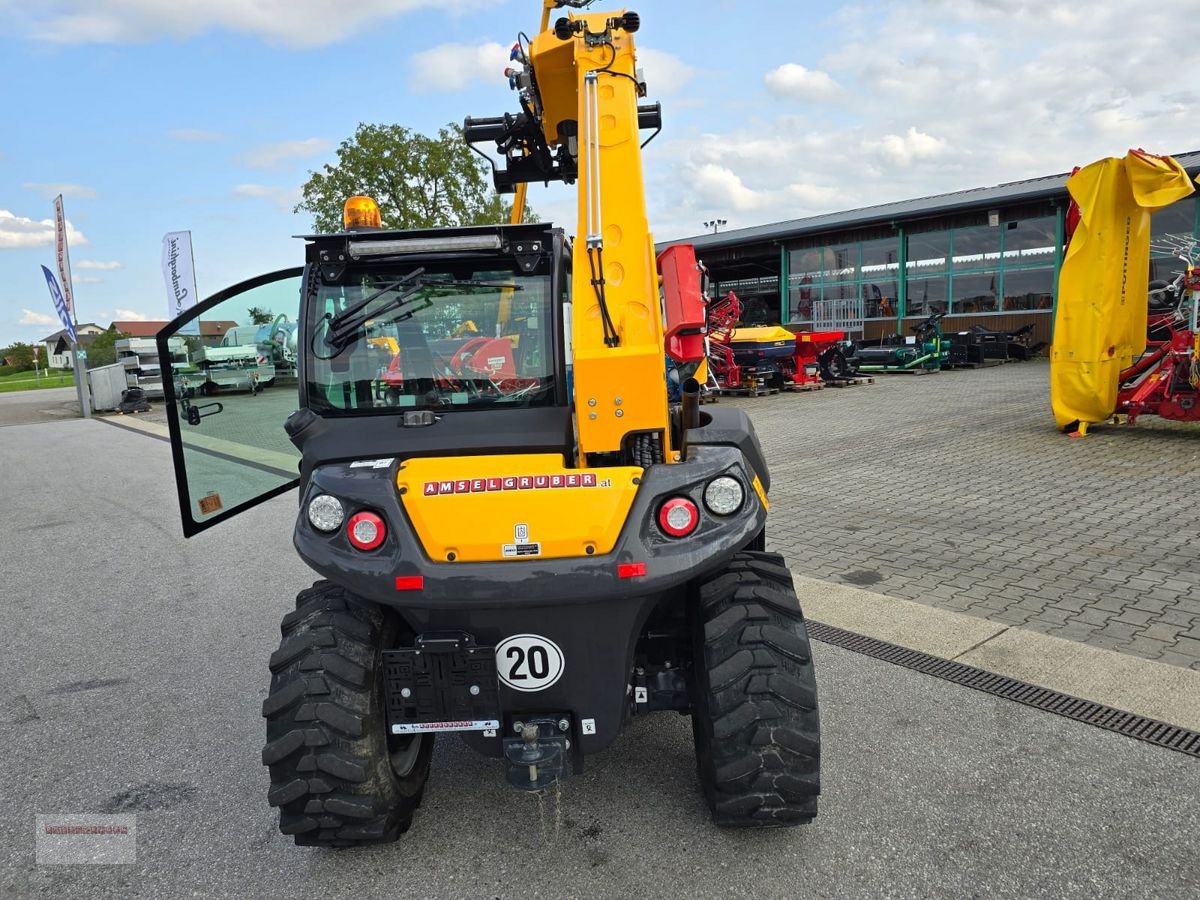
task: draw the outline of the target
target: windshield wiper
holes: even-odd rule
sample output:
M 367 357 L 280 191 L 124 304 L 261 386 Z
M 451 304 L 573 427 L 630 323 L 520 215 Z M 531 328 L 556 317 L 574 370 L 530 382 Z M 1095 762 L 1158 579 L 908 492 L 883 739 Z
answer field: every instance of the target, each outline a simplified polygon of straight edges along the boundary
M 370 295 L 348 307 L 333 317 L 327 316 L 328 328 L 326 343 L 340 351 L 346 344 L 345 339 L 371 319 L 406 304 L 422 283 L 423 268 L 417 268 L 401 278 L 384 284 Z M 365 309 L 375 300 L 386 293 L 408 285 L 415 281 L 415 285 L 402 292 L 378 310 L 364 316 Z
M 421 300 L 426 300 L 424 305 L 382 321 L 393 322 L 408 318 L 432 304 L 432 297 L 444 293 L 464 293 L 476 290 L 523 290 L 522 286 L 511 282 L 489 282 L 444 280 L 424 277 L 424 268 L 418 268 L 401 278 L 384 284 L 367 297 L 355 303 L 335 316 L 326 315 L 327 331 L 325 335 L 325 345 L 337 354 L 357 341 L 365 332 L 364 328 L 367 322 L 377 320 Z M 407 285 L 406 289 L 377 308 L 368 312 L 367 307 L 385 293 L 396 290 Z

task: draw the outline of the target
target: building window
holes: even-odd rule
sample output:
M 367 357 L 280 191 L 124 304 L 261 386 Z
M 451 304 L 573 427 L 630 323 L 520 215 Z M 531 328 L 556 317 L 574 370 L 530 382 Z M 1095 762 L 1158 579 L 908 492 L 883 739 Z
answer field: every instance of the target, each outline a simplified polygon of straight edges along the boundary
M 939 312 L 946 312 L 949 282 L 948 276 L 943 275 L 924 277 L 914 277 L 910 274 L 907 284 L 907 315 L 912 316 L 924 316 Z
M 946 272 L 950 253 L 950 231 L 941 231 L 910 235 L 908 239 L 907 270 L 909 277 Z
M 895 318 L 898 312 L 899 240 L 893 237 L 867 241 L 861 243 L 861 288 L 864 318 Z
M 859 244 L 848 244 L 837 246 L 827 247 L 823 249 L 822 283 L 840 282 L 856 278 L 859 262 Z
M 898 296 L 897 283 L 894 277 L 868 281 L 864 280 L 861 285 L 864 314 L 864 318 L 895 318 L 898 313 Z
M 1190 237 L 1195 235 L 1195 200 L 1191 197 L 1172 204 L 1153 214 L 1151 218 L 1151 228 L 1152 238 L 1164 235 L 1180 235 Z
M 955 273 L 968 270 L 977 270 L 997 267 L 1000 256 L 1001 228 L 986 226 L 981 226 L 953 229 L 952 269 Z
M 789 258 L 789 321 L 800 324 L 811 324 L 813 303 L 823 300 L 840 300 L 861 301 L 863 318 L 895 318 L 898 306 L 899 241 L 896 237 L 792 251 Z
M 1053 289 L 1053 266 L 1057 250 L 1055 217 L 1045 216 L 1002 223 L 998 226 L 982 225 L 962 227 L 944 231 L 909 235 L 907 266 L 907 315 L 922 316 L 940 312 L 962 315 L 995 313 L 1003 309 L 1048 309 L 1052 307 Z M 930 276 L 947 271 L 950 279 Z
M 814 300 L 820 299 L 820 286 L 803 284 L 789 291 L 789 321 L 802 324 L 811 324 L 812 318 L 812 304 Z
M 1050 310 L 1053 306 L 1055 283 L 1053 267 L 1041 267 L 1015 270 L 1006 270 L 1004 278 L 1004 301 L 1003 305 L 1005 310 Z
M 1039 217 L 1037 218 L 1007 222 L 1001 231 L 1003 243 L 1003 263 L 1004 267 L 1053 263 L 1057 247 L 1056 228 L 1056 221 L 1054 217 Z
M 1151 254 L 1149 279 L 1170 282 L 1186 268 L 1184 262 L 1172 253 L 1170 241 L 1164 241 L 1165 238 L 1192 238 L 1195 232 L 1195 199 L 1190 198 L 1176 202 L 1153 214 L 1151 218 Z
M 998 310 L 998 295 L 999 271 L 960 274 L 956 263 L 953 284 L 952 310 L 954 314 L 964 314 L 994 312 Z
M 859 296 L 859 292 L 858 283 L 854 281 L 841 281 L 843 282 L 827 283 L 823 285 L 822 295 L 822 299 L 826 300 L 835 299 L 843 300 L 854 299 Z
M 789 255 L 788 315 L 789 321 L 801 324 L 811 324 L 812 316 L 812 303 L 820 299 L 822 258 L 822 250 L 817 248 L 801 250 L 792 250 Z

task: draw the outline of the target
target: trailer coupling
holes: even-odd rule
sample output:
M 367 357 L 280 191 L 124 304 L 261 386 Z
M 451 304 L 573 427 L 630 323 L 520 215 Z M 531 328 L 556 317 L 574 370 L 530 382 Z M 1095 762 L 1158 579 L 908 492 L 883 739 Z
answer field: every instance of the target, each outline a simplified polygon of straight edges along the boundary
M 503 750 L 507 765 L 507 779 L 512 786 L 525 791 L 538 791 L 559 781 L 568 774 L 567 761 L 570 746 L 570 718 L 565 715 L 539 715 L 514 722 L 515 737 L 506 737 L 503 741 Z

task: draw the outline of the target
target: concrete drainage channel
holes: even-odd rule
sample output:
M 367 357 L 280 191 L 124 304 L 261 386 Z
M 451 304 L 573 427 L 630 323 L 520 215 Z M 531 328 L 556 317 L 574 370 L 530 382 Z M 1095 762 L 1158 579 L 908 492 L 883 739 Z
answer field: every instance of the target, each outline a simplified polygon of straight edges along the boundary
M 1200 758 L 1200 732 L 1076 697 L 1027 682 L 928 654 L 816 621 L 807 620 L 808 635 L 813 639 L 873 658 L 898 665 L 960 685 L 1195 757 Z

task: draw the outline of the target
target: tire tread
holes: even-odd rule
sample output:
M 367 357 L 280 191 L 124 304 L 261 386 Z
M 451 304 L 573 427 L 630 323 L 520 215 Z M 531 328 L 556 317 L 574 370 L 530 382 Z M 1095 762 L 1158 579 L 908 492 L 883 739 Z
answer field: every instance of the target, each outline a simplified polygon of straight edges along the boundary
M 715 823 L 724 827 L 790 826 L 810 821 L 816 816 L 820 782 L 820 744 L 817 688 L 806 627 L 790 574 L 780 554 L 748 551 L 737 554 L 726 568 L 701 585 L 694 634 L 695 666 L 693 716 L 699 777 Z
M 261 710 L 267 721 L 267 740 L 261 756 L 272 777 L 267 802 L 280 810 L 279 830 L 304 846 L 344 847 L 393 841 L 408 828 L 421 801 L 432 752 L 432 741 L 426 738 L 412 772 L 401 780 L 392 772 L 380 695 L 379 653 L 385 642 L 386 622 L 383 610 L 360 601 L 331 582 L 319 582 L 298 594 L 295 610 L 281 619 L 281 646 L 271 657 L 272 686 Z

